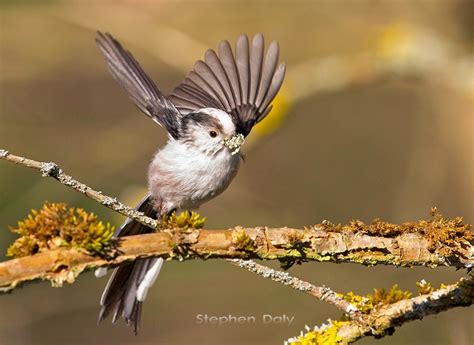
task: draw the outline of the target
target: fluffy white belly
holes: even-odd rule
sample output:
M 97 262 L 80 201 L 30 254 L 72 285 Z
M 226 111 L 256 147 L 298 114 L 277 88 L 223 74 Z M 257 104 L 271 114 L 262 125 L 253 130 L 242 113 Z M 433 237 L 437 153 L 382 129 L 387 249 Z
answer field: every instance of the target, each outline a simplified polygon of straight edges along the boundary
M 174 209 L 195 209 L 205 202 L 216 196 L 225 190 L 237 173 L 240 163 L 240 155 L 231 155 L 228 149 L 224 148 L 214 155 L 209 155 L 185 145 L 176 141 L 170 141 L 165 147 L 156 154 L 149 168 L 149 188 L 152 196 L 161 212 L 168 212 Z

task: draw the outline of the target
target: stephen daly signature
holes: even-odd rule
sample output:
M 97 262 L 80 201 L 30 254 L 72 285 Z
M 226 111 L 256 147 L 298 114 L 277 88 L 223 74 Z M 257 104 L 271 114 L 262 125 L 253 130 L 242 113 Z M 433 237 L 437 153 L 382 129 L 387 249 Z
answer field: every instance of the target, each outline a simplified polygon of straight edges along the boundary
M 264 324 L 289 325 L 293 323 L 295 317 L 284 314 L 279 315 L 263 314 L 258 316 L 252 315 L 232 315 L 234 314 L 220 315 L 198 314 L 196 316 L 196 324 L 207 325 L 218 325 L 218 326 L 234 324 L 253 324 L 260 323 Z

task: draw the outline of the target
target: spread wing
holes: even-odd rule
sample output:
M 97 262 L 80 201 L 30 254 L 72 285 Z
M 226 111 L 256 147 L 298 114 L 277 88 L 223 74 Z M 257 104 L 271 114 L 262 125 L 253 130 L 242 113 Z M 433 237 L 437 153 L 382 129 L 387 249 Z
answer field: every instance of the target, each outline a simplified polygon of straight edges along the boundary
M 129 51 L 125 50 L 118 41 L 113 38 L 110 34 L 98 32 L 96 39 L 97 44 L 105 57 L 108 68 L 112 75 L 127 92 L 137 107 L 156 122 L 167 130 L 171 137 L 178 139 L 181 120 L 181 115 L 174 105 L 169 101 L 141 67 Z
M 285 73 L 285 65 L 282 63 L 278 65 L 279 55 L 279 47 L 276 41 L 272 41 L 264 57 L 264 39 L 262 34 L 257 34 L 253 39 L 251 47 L 247 36 L 243 35 L 238 38 L 234 55 L 228 41 L 222 41 L 219 46 L 218 53 L 210 49 L 205 53 L 204 61 L 197 61 L 182 83 L 173 92 L 169 98 L 183 115 L 200 109 L 210 107 L 220 109 L 231 114 L 239 132 L 246 136 L 250 133 L 253 126 L 264 118 L 271 110 L 271 104 L 282 84 Z

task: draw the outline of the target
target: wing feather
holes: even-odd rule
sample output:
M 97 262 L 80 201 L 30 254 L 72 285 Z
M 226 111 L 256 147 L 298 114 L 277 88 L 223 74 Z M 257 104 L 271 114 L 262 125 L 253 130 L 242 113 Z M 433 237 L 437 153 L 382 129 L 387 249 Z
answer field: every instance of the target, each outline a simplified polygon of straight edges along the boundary
M 264 99 L 260 105 L 259 108 L 259 112 L 263 113 L 268 106 L 269 106 L 271 102 L 275 97 L 279 90 L 282 84 L 285 74 L 285 66 L 282 62 L 278 67 L 274 74 L 272 79 L 268 87 L 267 93 Z
M 123 48 L 121 44 L 108 33 L 97 32 L 96 42 L 104 56 L 109 70 L 114 78 L 128 93 L 130 97 L 139 109 L 156 122 L 167 130 L 171 137 L 178 139 L 181 121 L 181 115 L 177 108 L 170 102 L 151 79 L 144 71 L 131 53 Z
M 264 39 L 262 34 L 256 34 L 253 39 L 250 47 L 248 36 L 242 35 L 236 41 L 235 56 L 228 41 L 223 41 L 219 44 L 218 53 L 209 49 L 205 54 L 204 61 L 198 61 L 193 69 L 169 97 L 179 111 L 185 114 L 207 107 L 212 107 L 228 112 L 233 118 L 239 132 L 246 136 L 250 133 L 253 126 L 264 118 L 270 111 L 272 107 L 272 102 L 279 90 L 283 82 L 285 74 L 285 67 L 283 63 L 279 64 L 279 45 L 275 42 L 271 43 L 266 54 L 264 54 Z
M 206 80 L 201 77 L 196 71 L 190 71 L 187 78 L 192 82 L 197 85 L 197 87 L 201 89 L 216 101 L 220 104 L 219 108 L 228 111 L 223 101 L 219 96 L 209 84 Z
M 228 100 L 225 90 L 222 85 L 222 83 L 216 76 L 212 70 L 205 62 L 201 61 L 197 61 L 194 67 L 194 71 L 205 81 L 214 92 L 222 103 L 227 111 L 230 111 L 232 108 L 229 99 L 231 99 L 230 96 Z
M 273 41 L 270 46 L 267 52 L 264 65 L 262 69 L 262 73 L 261 75 L 258 93 L 255 101 L 255 105 L 259 108 L 265 96 L 268 91 L 278 62 L 279 54 L 279 48 L 277 42 Z
M 247 35 L 241 35 L 238 39 L 236 45 L 236 61 L 238 73 L 240 79 L 241 95 L 241 100 L 242 104 L 247 104 L 249 99 L 249 92 L 250 70 L 249 43 Z
M 234 108 L 241 105 L 240 92 L 240 83 L 237 68 L 231 46 L 228 41 L 222 41 L 219 45 L 219 57 L 221 61 L 231 86 L 235 102 L 234 103 Z
M 221 61 L 217 55 L 213 50 L 209 49 L 205 55 L 205 62 L 213 72 L 220 82 L 224 91 L 229 104 L 229 108 L 235 108 L 236 106 L 233 93 L 231 89 L 231 85 L 229 84 L 229 80 L 226 73 Z
M 183 104 L 183 106 L 186 105 L 192 108 L 199 107 L 204 107 L 205 105 L 204 103 L 199 100 L 195 97 L 190 97 L 184 90 L 180 89 L 175 93 L 175 97 L 179 99 Z

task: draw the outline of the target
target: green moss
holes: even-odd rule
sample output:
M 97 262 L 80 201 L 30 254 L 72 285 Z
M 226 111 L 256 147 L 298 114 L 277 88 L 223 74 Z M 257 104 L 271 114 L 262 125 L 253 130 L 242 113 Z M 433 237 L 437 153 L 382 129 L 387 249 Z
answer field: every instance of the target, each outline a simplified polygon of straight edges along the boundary
M 16 240 L 13 244 L 8 247 L 6 255 L 10 257 L 16 258 L 21 257 L 32 255 L 38 253 L 40 250 L 40 243 L 36 240 L 34 236 L 30 235 L 24 235 Z
M 454 254 L 460 255 L 462 252 L 457 249 L 472 245 L 474 240 L 474 233 L 471 229 L 471 225 L 464 223 L 463 217 L 457 217 L 452 219 L 446 218 L 438 212 L 437 208 L 432 208 L 429 219 L 412 222 L 406 222 L 399 225 L 375 219 L 368 225 L 359 220 L 354 220 L 345 225 L 337 224 L 333 224 L 327 220 L 315 225 L 314 228 L 322 229 L 329 232 L 348 232 L 393 238 L 408 233 L 418 233 L 425 237 L 428 242 L 430 251 L 435 252 L 447 257 Z
M 286 243 L 282 244 L 282 248 L 285 248 L 285 257 L 279 259 L 281 268 L 287 270 L 295 264 L 300 264 L 308 261 L 308 256 L 307 252 L 311 245 L 310 241 L 304 241 L 304 231 L 298 230 L 293 230 L 285 234 L 286 239 Z M 313 253 L 311 253 L 311 258 L 313 258 Z M 316 260 L 323 261 L 318 259 Z
M 431 249 L 442 255 L 448 256 L 452 254 L 455 248 L 468 245 L 473 242 L 474 237 L 474 233 L 471 229 L 471 225 L 464 223 L 463 217 L 457 217 L 453 219 L 447 219 L 442 216 L 435 207 L 431 211 L 431 220 L 423 223 L 424 233 L 425 237 L 428 239 Z
M 109 223 L 105 224 L 99 220 L 95 214 L 87 212 L 80 208 L 69 208 L 63 203 L 50 203 L 46 202 L 40 210 L 32 210 L 25 220 L 19 221 L 16 228 L 10 228 L 11 231 L 22 236 L 14 242 L 7 250 L 7 255 L 16 258 L 35 254 L 41 252 L 56 249 L 60 247 L 70 247 L 79 249 L 94 255 L 109 256 L 113 254 L 114 250 L 114 244 L 111 239 L 115 229 Z
M 304 237 L 303 231 L 294 230 L 286 234 L 286 238 L 287 242 L 285 245 L 286 248 L 291 249 L 299 249 L 304 247 L 303 239 Z
M 247 234 L 244 229 L 237 229 L 232 231 L 232 242 L 236 249 L 241 250 L 246 250 L 251 251 L 255 249 L 255 244 L 253 240 Z
M 184 211 L 178 214 L 174 212 L 169 215 L 165 215 L 159 225 L 159 229 L 171 229 L 169 228 L 178 229 L 190 229 L 188 228 L 197 229 L 201 228 L 204 226 L 206 219 L 205 217 L 201 217 L 198 213 L 194 212 Z
M 179 261 L 183 261 L 187 259 L 191 256 L 189 244 L 179 244 L 173 243 L 171 246 L 172 253 L 171 251 L 168 261 L 176 257 Z
M 158 225 L 157 230 L 175 229 L 181 231 L 175 231 L 173 234 L 173 239 L 168 243 L 172 251 L 168 260 L 175 258 L 181 261 L 188 259 L 192 254 L 197 254 L 191 251 L 191 243 L 184 243 L 184 233 L 188 232 L 189 229 L 198 229 L 203 227 L 206 219 L 195 212 L 184 211 L 178 214 L 175 212 L 164 216 Z

